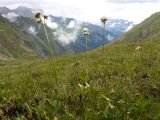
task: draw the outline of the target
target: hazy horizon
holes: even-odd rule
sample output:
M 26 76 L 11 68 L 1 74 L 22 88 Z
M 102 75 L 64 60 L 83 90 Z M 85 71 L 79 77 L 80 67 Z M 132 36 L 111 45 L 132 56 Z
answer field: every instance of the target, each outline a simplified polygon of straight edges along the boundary
M 70 17 L 78 19 L 82 21 L 86 21 L 90 22 L 95 23 L 99 22 L 99 18 L 102 16 L 106 16 L 110 18 L 117 19 L 123 19 L 127 20 L 132 21 L 135 23 L 139 23 L 148 17 L 152 14 L 160 11 L 160 0 L 111 0 L 100 0 L 102 1 L 97 0 L 91 1 L 93 0 L 66 0 L 68 1 L 62 0 L 48 0 L 44 1 L 42 0 L 37 1 L 25 0 L 14 0 L 16 1 L 8 0 L 1 0 L 0 3 L 1 8 L 3 6 L 7 7 L 11 9 L 15 8 L 19 6 L 23 6 L 36 9 L 43 9 L 46 13 L 51 14 L 55 16 L 59 16 Z

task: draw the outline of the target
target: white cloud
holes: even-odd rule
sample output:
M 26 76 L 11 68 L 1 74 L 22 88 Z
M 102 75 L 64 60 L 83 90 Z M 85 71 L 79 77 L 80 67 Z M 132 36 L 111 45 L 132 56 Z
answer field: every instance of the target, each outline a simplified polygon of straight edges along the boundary
M 71 21 L 67 26 L 67 28 L 74 28 L 75 26 L 75 21 Z
M 79 30 L 81 29 L 81 22 L 77 21 L 70 21 L 68 25 L 67 26 L 68 30 L 65 30 L 62 28 L 57 29 L 56 32 L 53 33 L 63 45 L 67 45 L 71 43 L 71 42 L 75 42 L 77 38 Z
M 31 25 L 28 29 L 28 32 L 31 34 L 35 36 L 38 32 L 36 31 L 36 27 L 32 26 Z
M 56 31 L 57 33 L 58 40 L 64 45 L 66 45 L 72 42 L 75 42 L 78 34 L 78 32 L 79 31 L 75 30 L 72 32 L 68 32 L 64 31 L 61 27 L 61 29 L 59 29 Z
M 132 24 L 129 26 L 128 27 L 126 30 L 126 32 L 130 30 L 134 27 L 134 24 Z
M 15 22 L 17 17 L 19 17 L 19 15 L 13 12 L 11 12 L 7 14 L 3 14 L 2 16 L 7 19 L 11 22 Z
M 108 35 L 107 36 L 108 41 L 111 41 L 116 38 L 112 37 L 114 36 Z
M 114 22 L 108 27 L 116 27 L 114 26 L 118 23 Z
M 75 18 L 79 20 L 92 22 L 96 23 L 100 23 L 99 19 L 101 16 L 105 16 L 113 18 L 120 18 L 136 22 L 137 23 L 141 22 L 143 20 L 148 17 L 152 14 L 158 11 L 160 11 L 160 0 L 13 0 L 0 0 L 0 5 L 3 6 L 7 6 L 11 8 L 14 8 L 18 6 L 26 6 L 31 7 L 35 9 L 42 9 L 46 12 L 53 15 L 58 16 L 71 17 Z M 124 3 L 126 4 L 121 4 Z
M 52 28 L 50 29 L 54 29 L 58 28 L 58 24 L 50 20 L 52 19 L 49 18 L 46 23 L 48 27 Z
M 160 2 L 160 0 L 107 0 L 108 2 L 115 3 L 140 3 L 153 2 Z

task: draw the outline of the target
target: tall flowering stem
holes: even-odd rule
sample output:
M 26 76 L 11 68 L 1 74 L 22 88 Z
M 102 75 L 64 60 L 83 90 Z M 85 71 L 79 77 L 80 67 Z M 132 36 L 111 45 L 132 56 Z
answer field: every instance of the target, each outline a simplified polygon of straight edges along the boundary
M 50 54 L 52 62 L 55 75 L 56 84 L 58 84 L 57 81 L 58 80 L 57 75 L 56 67 L 53 56 L 53 52 L 49 37 L 46 27 L 46 21 L 48 18 L 48 16 L 43 14 L 41 11 L 37 11 L 35 14 L 35 18 L 37 23 L 40 24 L 44 25 L 43 26 L 44 31 L 47 41 Z
M 102 17 L 101 20 L 101 21 L 103 25 L 102 39 L 103 40 L 102 45 L 102 64 L 104 64 L 104 52 L 105 38 L 105 30 L 107 18 L 106 17 Z
M 87 53 L 88 48 L 88 44 L 89 30 L 86 28 L 85 27 L 82 31 L 84 35 L 85 39 L 85 50 Z M 88 70 L 88 55 L 87 55 L 85 60 L 85 64 L 86 76 L 86 81 L 90 80 L 89 79 L 89 77 L 88 73 L 89 75 Z

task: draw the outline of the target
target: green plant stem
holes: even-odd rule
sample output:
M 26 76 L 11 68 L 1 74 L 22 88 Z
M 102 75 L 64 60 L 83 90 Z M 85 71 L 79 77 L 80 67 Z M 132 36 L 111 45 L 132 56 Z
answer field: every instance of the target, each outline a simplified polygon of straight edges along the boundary
M 104 65 L 104 50 L 105 38 L 105 23 L 103 24 L 104 26 L 103 27 L 102 40 L 103 38 L 102 47 L 102 65 Z
M 58 82 L 57 84 L 58 80 L 57 75 L 56 66 L 54 61 L 52 49 L 48 35 L 48 34 L 44 23 L 43 25 L 44 30 L 47 40 L 49 49 L 51 57 L 51 60 L 52 62 L 55 75 L 56 85 L 58 85 Z
M 88 73 L 88 55 L 86 54 L 85 66 L 86 68 L 85 67 L 86 71 L 86 80 L 87 82 L 89 78 Z M 86 53 L 88 49 L 88 36 L 84 37 L 86 38 L 85 45 Z
M 52 49 L 48 35 L 45 25 L 44 23 L 43 26 L 44 30 L 47 40 L 49 49 L 51 57 L 53 57 L 53 54 Z

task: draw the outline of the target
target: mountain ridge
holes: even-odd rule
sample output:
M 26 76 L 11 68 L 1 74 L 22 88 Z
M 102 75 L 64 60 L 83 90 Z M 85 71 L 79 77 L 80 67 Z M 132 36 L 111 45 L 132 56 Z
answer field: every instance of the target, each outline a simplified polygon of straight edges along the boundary
M 102 27 L 99 26 L 88 22 L 82 22 L 72 18 L 57 17 L 49 14 L 49 18 L 46 24 L 47 30 L 52 44 L 52 48 L 54 45 L 56 50 L 55 53 L 57 55 L 76 54 L 80 53 L 85 52 L 85 46 L 84 37 L 81 32 L 81 28 L 88 27 L 90 30 L 90 36 L 88 42 L 88 50 L 90 50 L 98 48 L 102 43 L 101 37 Z M 21 33 L 24 39 L 23 41 L 25 45 L 25 51 L 28 52 L 28 50 L 38 56 L 44 57 L 49 55 L 49 53 L 43 30 L 41 29 L 40 25 L 37 25 L 34 18 L 34 12 L 35 10 L 29 8 L 23 7 L 19 7 L 13 10 L 10 10 L 6 8 L 5 8 L 0 7 L 0 12 L 4 20 L 8 21 L 9 22 L 5 25 L 15 26 L 13 28 L 17 33 L 17 34 Z M 105 32 L 106 32 L 105 40 L 105 44 L 109 43 L 109 42 L 118 37 L 126 31 L 124 29 L 132 23 L 128 23 L 124 20 L 113 23 L 117 20 L 111 20 L 114 21 L 108 24 L 114 24 L 111 28 L 111 29 L 107 28 Z M 122 28 L 120 23 L 125 23 L 124 28 L 123 26 Z M 5 35 L 6 39 L 10 39 L 9 36 Z M 4 32 L 1 32 L 2 37 L 3 36 Z M 19 57 L 21 56 L 17 56 L 15 57 Z
M 140 43 L 147 40 L 153 40 L 160 39 L 160 25 L 159 27 L 160 21 L 160 12 L 156 12 L 139 24 L 137 25 L 129 31 L 117 39 L 117 42 L 120 43 Z

